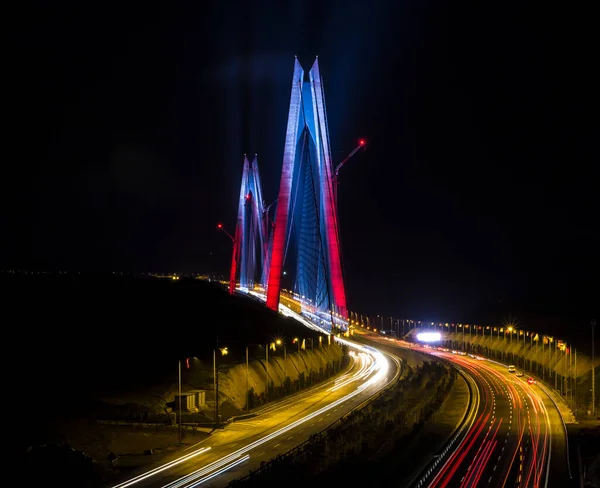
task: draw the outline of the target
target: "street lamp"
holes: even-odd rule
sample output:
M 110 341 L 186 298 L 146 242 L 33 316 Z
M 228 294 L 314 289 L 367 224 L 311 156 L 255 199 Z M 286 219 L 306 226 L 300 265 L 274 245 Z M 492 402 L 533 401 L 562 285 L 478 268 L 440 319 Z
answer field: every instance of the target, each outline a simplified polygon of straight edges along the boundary
M 220 230 L 226 234 L 231 240 L 235 245 L 235 239 L 225 228 L 222 223 L 218 223 L 217 225 L 217 229 Z
M 269 361 L 268 355 L 269 345 L 268 343 L 265 348 L 266 352 L 266 400 L 267 404 L 269 400 L 269 378 L 270 380 L 268 366 L 269 365 L 268 361 Z
M 335 169 L 333 179 L 334 201 L 337 209 L 337 192 L 338 192 L 337 188 L 339 183 L 338 180 L 340 170 L 349 159 L 361 149 L 366 147 L 366 142 L 364 139 L 360 139 L 356 148 L 348 154 L 348 156 L 337 165 Z
M 508 333 L 509 331 L 509 347 L 512 343 L 512 336 L 513 332 L 515 329 L 516 328 L 510 325 L 507 328 Z M 511 362 L 514 362 L 514 352 L 511 351 L 510 354 Z
M 287 378 L 287 348 L 285 344 L 284 345 L 281 339 L 278 339 L 274 342 L 279 346 L 283 346 L 284 352 L 284 395 L 285 393 L 285 381 Z
M 182 441 L 182 426 L 181 428 L 182 420 L 182 379 L 181 358 L 178 362 L 178 381 L 179 403 L 178 408 L 179 412 L 178 433 L 179 441 L 180 445 Z M 186 363 L 186 367 L 189 372 L 190 366 L 190 359 L 198 359 L 195 357 L 191 358 L 190 356 L 185 359 Z
M 178 379 L 179 389 L 178 387 L 179 393 L 179 411 L 178 434 L 178 441 L 179 445 L 181 445 L 182 439 L 182 430 L 181 426 L 182 420 L 182 396 L 181 373 L 181 359 L 179 359 L 178 364 Z
M 215 418 L 215 424 L 217 429 L 219 427 L 218 410 L 218 374 L 216 360 L 216 353 L 217 349 L 219 350 L 222 356 L 228 355 L 228 351 L 227 346 L 223 348 L 219 348 L 213 350 L 213 365 L 214 381 L 215 403 L 214 412 Z
M 304 349 L 306 347 L 306 338 L 303 338 L 301 341 L 299 337 L 294 337 L 294 339 L 292 342 L 292 344 L 298 344 L 298 352 L 300 352 L 300 348 Z M 305 344 L 303 347 L 302 342 L 304 342 Z M 312 341 L 312 339 L 308 338 Z

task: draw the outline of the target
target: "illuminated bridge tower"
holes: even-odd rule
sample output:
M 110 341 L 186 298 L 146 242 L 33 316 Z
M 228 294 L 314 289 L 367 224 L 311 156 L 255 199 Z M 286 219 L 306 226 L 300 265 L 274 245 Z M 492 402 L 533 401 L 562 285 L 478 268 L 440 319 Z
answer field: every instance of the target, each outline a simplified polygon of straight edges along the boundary
M 332 323 L 344 330 L 347 326 L 347 308 L 344 282 L 342 273 L 337 215 L 334 197 L 333 173 L 323 85 L 317 59 L 309 71 L 309 80 L 305 81 L 303 69 L 296 58 L 294 68 L 282 171 L 271 247 L 269 273 L 267 285 L 267 306 L 275 311 L 279 307 L 283 268 L 295 270 L 293 290 L 301 301 L 303 314 L 327 327 Z
M 261 184 L 258 169 L 257 157 L 255 156 L 251 164 L 245 155 L 244 159 L 237 220 L 233 249 L 232 263 L 230 277 L 230 294 L 235 290 L 239 267 L 239 282 L 242 289 L 252 290 L 257 283 L 265 287 L 266 276 L 265 267 L 268 245 L 268 238 Z

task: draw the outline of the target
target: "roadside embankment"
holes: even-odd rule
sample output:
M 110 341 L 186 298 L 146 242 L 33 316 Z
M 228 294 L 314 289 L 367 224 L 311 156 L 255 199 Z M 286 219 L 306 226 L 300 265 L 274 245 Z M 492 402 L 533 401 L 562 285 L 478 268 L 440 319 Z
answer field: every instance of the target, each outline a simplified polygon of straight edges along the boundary
M 234 483 L 235 486 L 261 486 L 283 479 L 295 486 L 316 482 L 320 485 L 330 483 L 338 485 L 345 483 L 354 486 L 363 483 L 374 483 L 382 465 L 407 453 L 405 449 L 439 408 L 451 390 L 456 377 L 455 370 L 436 361 L 427 361 L 415 356 L 408 360 L 404 377 L 370 403 L 333 424 L 330 428 L 289 452 L 276 458 L 248 476 Z
M 511 339 L 493 334 L 487 335 L 473 335 L 451 332 L 443 332 L 441 344 L 446 347 L 484 356 L 508 364 L 513 364 L 519 369 L 526 371 L 545 382 L 573 413 L 576 419 L 593 419 L 591 414 L 592 396 L 592 358 L 581 351 L 574 351 L 570 346 L 558 348 L 558 340 L 544 336 L 537 336 L 523 334 Z M 596 389 L 600 392 L 600 357 L 594 360 Z M 566 421 L 570 421 L 570 415 L 563 415 Z

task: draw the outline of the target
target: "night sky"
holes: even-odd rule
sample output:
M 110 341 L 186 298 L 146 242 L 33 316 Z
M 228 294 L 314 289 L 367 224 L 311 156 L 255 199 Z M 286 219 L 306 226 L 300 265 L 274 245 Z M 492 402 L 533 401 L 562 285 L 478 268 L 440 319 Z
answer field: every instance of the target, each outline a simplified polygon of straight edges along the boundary
M 318 54 L 325 85 L 332 154 L 339 162 L 365 137 L 369 148 L 357 154 L 342 171 L 339 198 L 344 267 L 351 311 L 442 320 L 483 321 L 495 314 L 590 317 L 599 310 L 599 118 L 597 61 L 598 31 L 589 13 L 544 5 L 529 8 L 522 2 L 451 2 L 432 1 L 346 2 L 215 2 L 115 4 L 49 2 L 32 5 L 18 18 L 7 64 L 8 138 L 2 163 L 3 184 L 1 268 L 53 270 L 228 272 L 231 244 L 214 226 L 220 221 L 233 230 L 243 155 L 257 153 L 267 201 L 277 198 L 294 56 L 308 69 Z

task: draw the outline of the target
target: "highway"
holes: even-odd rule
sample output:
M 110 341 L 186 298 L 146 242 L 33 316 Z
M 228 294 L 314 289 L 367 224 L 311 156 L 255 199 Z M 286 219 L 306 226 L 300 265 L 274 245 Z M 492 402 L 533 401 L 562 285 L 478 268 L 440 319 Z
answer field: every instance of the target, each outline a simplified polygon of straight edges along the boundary
M 569 473 L 564 425 L 557 409 L 541 385 L 529 384 L 527 375 L 518 378 L 515 373 L 509 373 L 506 366 L 480 357 L 475 358 L 454 353 L 425 348 L 428 353 L 447 359 L 470 376 L 476 385 L 475 394 L 478 407 L 465 436 L 432 474 L 425 485 L 432 488 L 445 487 L 473 487 L 478 486 L 501 487 L 568 487 L 574 485 Z
M 265 414 L 230 424 L 223 429 L 214 433 L 203 441 L 178 454 L 175 458 L 140 473 L 112 487 L 117 488 L 133 487 L 188 488 L 200 486 L 225 486 L 231 481 L 245 475 L 251 470 L 257 469 L 261 463 L 287 451 L 307 440 L 310 436 L 323 430 L 371 396 L 396 380 L 400 373 L 400 362 L 394 356 L 380 352 L 376 349 L 336 338 L 340 342 L 347 344 L 354 359 L 352 367 L 348 372 L 335 380 L 282 403 Z
M 364 337 L 377 343 L 418 351 L 444 359 L 463 372 L 472 386 L 473 413 L 465 419 L 466 427 L 463 434 L 432 470 L 430 474 L 417 478 L 415 482 L 419 488 L 474 487 L 478 486 L 506 488 L 510 487 L 557 488 L 568 488 L 577 484 L 573 466 L 567 456 L 567 440 L 565 427 L 559 411 L 547 392 L 546 387 L 538 383 L 528 384 L 528 374 L 521 376 L 508 372 L 508 366 L 479 356 L 465 355 L 431 346 L 413 344 L 368 333 Z

